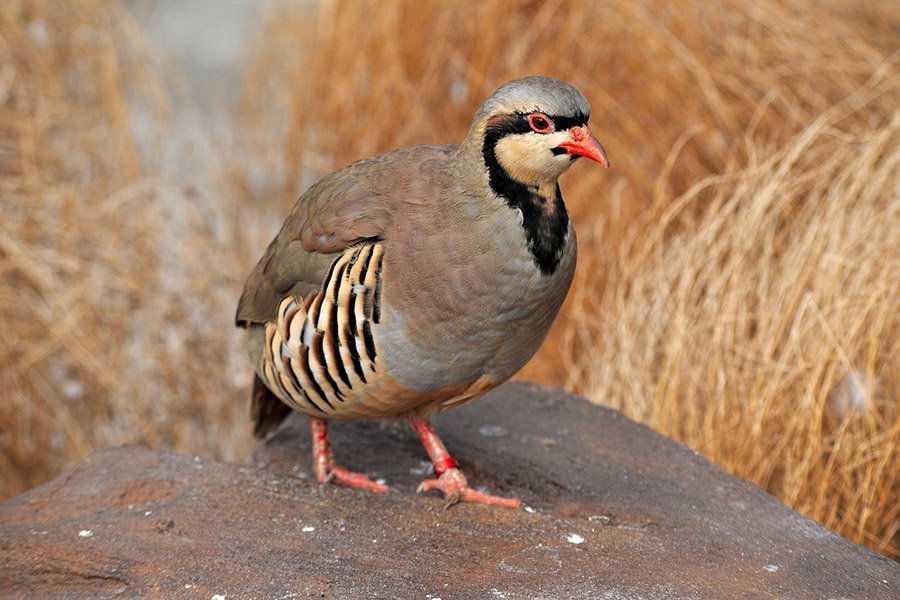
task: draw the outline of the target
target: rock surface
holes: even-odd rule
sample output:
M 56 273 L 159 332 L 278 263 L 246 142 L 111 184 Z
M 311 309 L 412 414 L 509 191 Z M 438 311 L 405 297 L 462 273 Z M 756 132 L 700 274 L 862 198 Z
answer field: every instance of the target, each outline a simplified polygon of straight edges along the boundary
M 552 389 L 517 383 L 507 384 L 468 406 L 437 417 L 435 425 L 473 483 L 500 494 L 520 496 L 533 512 L 462 504 L 445 511 L 440 498 L 414 495 L 415 486 L 426 474 L 425 454 L 411 432 L 401 423 L 369 421 L 338 423 L 331 428 L 336 455 L 346 466 L 385 478 L 396 492 L 382 495 L 316 484 L 309 475 L 307 420 L 295 414 L 241 466 L 132 448 L 100 451 L 62 477 L 0 505 L 0 597 L 67 598 L 139 597 L 218 598 L 562 598 L 829 598 L 900 598 L 900 565 L 841 538 L 791 510 L 755 486 L 724 473 L 696 453 L 616 413 Z

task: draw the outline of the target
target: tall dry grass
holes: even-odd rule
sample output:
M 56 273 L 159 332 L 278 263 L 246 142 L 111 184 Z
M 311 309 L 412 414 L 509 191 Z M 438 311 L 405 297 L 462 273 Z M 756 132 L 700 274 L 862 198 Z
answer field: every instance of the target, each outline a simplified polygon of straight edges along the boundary
M 4 0 L 0 5 L 0 301 L 0 390 L 0 497 L 6 497 L 45 481 L 65 466 L 103 445 L 128 442 L 237 459 L 248 445 L 243 387 L 250 379 L 234 380 L 232 373 L 245 372 L 230 318 L 240 279 L 234 239 L 227 195 L 212 201 L 215 180 L 200 172 L 193 182 L 168 177 L 166 163 L 173 131 L 170 101 L 178 85 L 157 60 L 126 8 L 116 2 L 59 2 Z M 190 164 L 185 150 L 174 163 Z
M 624 2 L 303 2 L 276 6 L 250 55 L 232 139 L 197 142 L 170 107 L 182 87 L 177 75 L 160 63 L 121 3 L 6 0 L 0 4 L 0 314 L 7 331 L 0 339 L 0 483 L 4 497 L 40 482 L 96 447 L 125 440 L 230 459 L 241 459 L 249 441 L 245 417 L 248 371 L 230 320 L 242 279 L 300 191 L 324 173 L 367 154 L 417 142 L 458 142 L 480 101 L 505 79 L 536 72 L 559 76 L 582 88 L 593 103 L 592 125 L 611 153 L 612 171 L 577 165 L 562 184 L 581 242 L 577 281 L 559 323 L 525 376 L 564 384 L 691 444 L 732 472 L 752 480 L 829 527 L 888 555 L 899 557 L 898 276 L 898 112 L 897 18 L 891 2 L 772 0 L 755 3 Z
M 796 508 L 846 536 L 892 556 L 900 555 L 898 368 L 898 262 L 900 82 L 895 33 L 900 22 L 889 1 L 860 4 L 780 0 L 754 3 L 622 2 L 322 2 L 315 6 L 284 5 L 271 19 L 247 73 L 241 123 L 251 143 L 247 148 L 273 167 L 264 196 L 281 199 L 282 211 L 315 178 L 356 158 L 411 143 L 460 141 L 477 106 L 501 81 L 528 74 L 548 73 L 582 88 L 593 103 L 592 126 L 609 149 L 614 168 L 607 174 L 578 165 L 562 184 L 580 236 L 580 261 L 575 287 L 549 342 L 524 374 L 561 383 L 688 443 L 737 475 L 755 481 Z
M 849 538 L 896 557 L 900 548 L 900 409 L 898 405 L 900 309 L 900 111 L 886 121 L 859 127 L 852 114 L 884 94 L 900 91 L 878 75 L 853 98 L 826 111 L 782 147 L 749 160 L 747 165 L 708 177 L 641 220 L 616 254 L 608 285 L 599 296 L 581 286 L 577 304 L 579 327 L 566 331 L 586 350 L 572 379 L 589 397 L 610 405 L 694 447 L 727 470 L 758 483 L 789 504 Z M 669 224 L 682 218 L 691 224 L 676 233 L 667 232 Z

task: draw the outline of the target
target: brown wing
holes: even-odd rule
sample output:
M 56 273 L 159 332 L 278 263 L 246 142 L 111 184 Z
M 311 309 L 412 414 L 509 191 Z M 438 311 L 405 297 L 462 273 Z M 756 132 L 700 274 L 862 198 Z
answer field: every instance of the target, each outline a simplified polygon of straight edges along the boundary
M 336 258 L 335 254 L 365 239 L 385 239 L 403 203 L 420 201 L 416 196 L 429 187 L 426 181 L 431 171 L 442 168 L 455 148 L 447 146 L 419 146 L 389 153 L 354 163 L 321 179 L 300 197 L 282 228 L 248 278 L 238 305 L 235 321 L 240 326 L 265 322 L 274 318 L 281 299 L 290 294 L 305 296 L 319 289 L 329 267 Z

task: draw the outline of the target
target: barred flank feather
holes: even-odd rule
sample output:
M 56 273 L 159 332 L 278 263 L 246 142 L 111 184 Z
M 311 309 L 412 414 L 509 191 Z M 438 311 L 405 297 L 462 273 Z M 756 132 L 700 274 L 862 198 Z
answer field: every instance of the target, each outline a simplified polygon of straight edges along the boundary
M 370 381 L 375 372 L 378 352 L 371 324 L 380 311 L 381 269 L 383 254 L 382 243 L 367 242 L 349 248 L 334 261 L 319 291 L 304 298 L 289 296 L 283 299 L 278 308 L 276 321 L 266 323 L 266 342 L 259 371 L 265 383 L 275 396 L 289 406 L 305 412 L 330 416 L 339 415 L 348 397 Z M 258 407 L 254 390 L 254 419 L 258 429 L 263 426 L 260 419 L 267 417 L 266 407 Z M 276 416 L 285 417 L 279 411 Z

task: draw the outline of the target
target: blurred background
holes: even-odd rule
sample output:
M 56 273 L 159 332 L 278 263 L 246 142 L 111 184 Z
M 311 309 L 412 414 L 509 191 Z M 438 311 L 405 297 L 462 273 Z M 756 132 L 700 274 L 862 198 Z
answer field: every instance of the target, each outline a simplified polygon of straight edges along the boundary
M 576 282 L 550 338 L 519 377 L 562 386 L 676 438 L 840 534 L 896 559 L 900 556 L 900 11 L 894 1 L 766 0 L 751 2 L 485 0 L 480 2 L 324 1 L 2 0 L 0 12 L 0 501 L 45 481 L 97 448 L 123 442 L 241 462 L 251 446 L 247 408 L 251 370 L 231 321 L 242 282 L 301 191 L 324 174 L 360 157 L 415 143 L 458 143 L 481 101 L 507 79 L 530 74 L 555 75 L 582 89 L 593 104 L 591 126 L 610 152 L 612 170 L 573 167 L 561 183 L 579 235 L 580 254 Z

